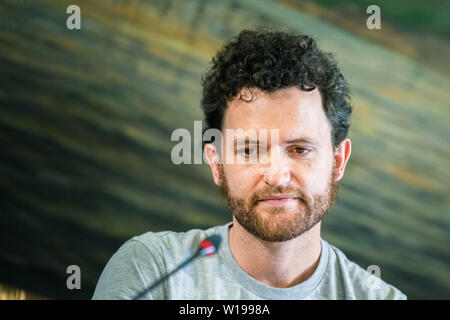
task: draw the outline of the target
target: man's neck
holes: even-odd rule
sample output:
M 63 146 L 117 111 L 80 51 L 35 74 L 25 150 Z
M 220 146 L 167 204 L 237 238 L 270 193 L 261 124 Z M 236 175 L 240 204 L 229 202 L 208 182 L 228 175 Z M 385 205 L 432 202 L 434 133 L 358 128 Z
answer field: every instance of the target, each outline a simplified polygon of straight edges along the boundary
M 320 229 L 320 222 L 311 229 L 298 237 L 289 241 L 279 242 L 269 242 L 260 239 L 251 234 L 246 230 L 233 218 L 233 224 L 229 231 L 229 245 L 233 256 L 241 268 L 257 281 L 271 287 L 282 288 L 286 288 L 294 286 L 308 279 L 314 272 L 319 262 L 321 252 Z

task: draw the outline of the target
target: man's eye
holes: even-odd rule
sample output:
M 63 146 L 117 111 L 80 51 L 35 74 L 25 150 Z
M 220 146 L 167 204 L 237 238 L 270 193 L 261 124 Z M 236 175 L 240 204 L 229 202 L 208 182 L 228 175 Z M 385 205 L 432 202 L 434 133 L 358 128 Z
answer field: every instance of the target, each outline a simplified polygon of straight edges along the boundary
M 295 153 L 300 154 L 304 154 L 308 152 L 310 150 L 300 147 L 296 147 L 293 149 Z
M 256 150 L 256 148 L 248 147 L 250 148 L 245 148 L 241 149 L 239 153 L 242 155 L 249 156 L 253 156 L 255 154 Z
M 245 148 L 245 151 L 246 155 L 252 155 L 256 152 L 256 148 Z

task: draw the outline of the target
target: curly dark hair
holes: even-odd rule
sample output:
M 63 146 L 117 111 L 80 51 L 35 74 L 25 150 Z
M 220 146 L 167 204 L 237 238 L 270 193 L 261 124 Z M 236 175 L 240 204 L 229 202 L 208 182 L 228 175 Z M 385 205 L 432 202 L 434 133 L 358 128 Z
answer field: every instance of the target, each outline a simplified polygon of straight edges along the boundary
M 331 142 L 334 149 L 347 135 L 349 127 L 349 119 L 352 109 L 349 102 L 350 98 L 350 92 L 349 87 L 331 54 L 320 51 L 317 47 L 315 40 L 309 36 L 289 32 L 264 29 L 256 30 L 243 30 L 223 47 L 212 60 L 212 65 L 202 78 L 203 96 L 201 103 L 205 118 L 206 126 L 205 130 L 214 128 L 221 130 L 224 114 L 229 100 L 236 96 L 243 88 L 258 88 L 265 92 L 273 92 L 280 89 L 296 86 L 306 91 L 310 91 L 317 87 L 321 93 L 324 110 L 332 128 Z

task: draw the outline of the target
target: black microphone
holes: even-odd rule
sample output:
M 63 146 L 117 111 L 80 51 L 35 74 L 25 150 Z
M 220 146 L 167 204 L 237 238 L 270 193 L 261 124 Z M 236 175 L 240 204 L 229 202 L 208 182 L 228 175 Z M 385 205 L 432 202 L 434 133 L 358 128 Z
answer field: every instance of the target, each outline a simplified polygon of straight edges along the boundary
M 195 259 L 199 257 L 209 256 L 217 252 L 221 242 L 221 236 L 217 235 L 213 235 L 203 240 L 199 243 L 198 248 L 194 255 L 190 257 L 169 273 L 165 275 L 155 282 L 150 286 L 139 293 L 132 300 L 137 300 L 156 287 L 162 283 L 179 270 L 184 267 Z

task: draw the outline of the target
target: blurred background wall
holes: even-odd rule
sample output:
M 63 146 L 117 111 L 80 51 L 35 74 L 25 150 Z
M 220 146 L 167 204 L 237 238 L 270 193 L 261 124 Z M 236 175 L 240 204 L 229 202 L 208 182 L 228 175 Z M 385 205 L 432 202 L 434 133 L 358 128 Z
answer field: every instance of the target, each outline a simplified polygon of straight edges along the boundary
M 186 0 L 182 1 L 107 0 L 1 0 L 0 5 L 0 276 L 2 299 L 13 288 L 29 293 L 29 297 L 87 299 L 91 297 L 100 273 L 111 256 L 127 238 L 146 232 L 166 230 L 185 231 L 192 228 L 206 228 L 231 221 L 231 217 L 212 179 L 207 165 L 173 165 L 170 156 L 175 142 L 170 141 L 171 132 L 177 128 L 193 129 L 194 120 L 202 120 L 200 80 L 211 58 L 224 42 L 244 28 L 264 25 L 304 32 L 316 37 L 322 49 L 334 53 L 352 89 L 353 112 L 350 133 L 353 150 L 337 203 L 325 219 L 323 226 L 323 238 L 340 248 L 364 269 L 371 265 L 380 265 L 382 279 L 398 287 L 412 299 L 450 298 L 449 139 L 449 41 L 450 34 L 448 1 L 376 1 L 381 8 L 382 30 L 368 30 L 366 9 L 373 1 L 294 1 L 243 0 L 225 1 Z M 68 30 L 66 9 L 71 3 L 81 7 L 81 30 Z M 81 290 L 68 290 L 66 269 L 70 264 L 81 267 Z M 14 293 L 13 298 L 28 297 Z

